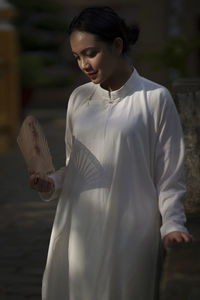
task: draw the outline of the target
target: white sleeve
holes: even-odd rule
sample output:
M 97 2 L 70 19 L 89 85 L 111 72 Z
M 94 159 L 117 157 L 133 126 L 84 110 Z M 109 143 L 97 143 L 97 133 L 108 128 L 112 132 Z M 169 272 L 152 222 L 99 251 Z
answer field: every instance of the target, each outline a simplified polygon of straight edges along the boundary
M 162 217 L 161 236 L 162 238 L 169 233 L 173 231 L 179 231 L 188 233 L 188 232 L 185 226 L 186 218 L 182 201 L 184 195 L 186 191 L 184 173 L 184 143 L 182 130 L 178 114 L 173 100 L 167 90 L 164 92 L 164 99 L 158 126 L 158 135 L 156 148 L 155 161 L 156 179 L 155 177 L 159 203 L 159 209 Z
M 61 168 L 54 173 L 50 174 L 48 177 L 52 178 L 54 181 L 54 188 L 55 189 L 50 192 L 46 193 L 39 193 L 41 199 L 45 201 L 50 201 L 55 199 L 59 197 L 60 194 L 62 189 L 65 176 L 65 172 L 68 165 L 72 148 L 73 140 L 72 126 L 71 117 L 71 113 L 72 107 L 71 109 L 72 104 L 73 92 L 69 99 L 68 106 L 66 120 L 65 142 L 66 148 L 66 166 Z
M 55 199 L 59 196 L 62 189 L 65 173 L 65 171 L 66 167 L 62 167 L 54 173 L 48 175 L 48 177 L 53 179 L 54 183 L 54 188 L 51 192 L 45 193 L 39 193 L 41 199 L 45 201 L 50 201 Z

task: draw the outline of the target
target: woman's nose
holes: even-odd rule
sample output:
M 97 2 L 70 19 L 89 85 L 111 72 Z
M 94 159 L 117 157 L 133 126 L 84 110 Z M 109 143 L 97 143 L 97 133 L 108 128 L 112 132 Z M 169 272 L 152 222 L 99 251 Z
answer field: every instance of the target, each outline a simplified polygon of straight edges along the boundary
M 87 60 L 88 59 L 82 59 L 81 62 L 81 68 L 83 69 L 87 69 L 89 65 L 89 64 Z

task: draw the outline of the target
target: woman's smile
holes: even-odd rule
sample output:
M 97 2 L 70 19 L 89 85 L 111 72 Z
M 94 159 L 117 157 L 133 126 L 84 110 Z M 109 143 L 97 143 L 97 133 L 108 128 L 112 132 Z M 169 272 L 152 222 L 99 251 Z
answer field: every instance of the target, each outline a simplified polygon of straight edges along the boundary
M 86 75 L 91 79 L 95 79 L 97 76 L 98 71 L 94 72 L 87 72 Z

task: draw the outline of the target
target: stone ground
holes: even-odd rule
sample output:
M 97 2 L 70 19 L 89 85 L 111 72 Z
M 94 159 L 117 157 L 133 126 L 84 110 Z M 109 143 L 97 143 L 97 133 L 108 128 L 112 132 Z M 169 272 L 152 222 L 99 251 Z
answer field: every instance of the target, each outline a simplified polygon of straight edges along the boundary
M 0 300 L 37 300 L 41 299 L 41 284 L 42 276 L 45 264 L 50 234 L 56 207 L 56 200 L 50 203 L 46 203 L 40 200 L 36 192 L 30 189 L 28 185 L 28 179 L 25 162 L 16 144 L 14 147 L 5 154 L 0 157 L 0 224 Z M 65 110 L 53 110 L 44 112 L 35 110 L 33 113 L 40 121 L 48 140 L 50 149 L 52 153 L 55 167 L 58 168 L 64 164 L 65 160 L 64 148 L 65 114 Z

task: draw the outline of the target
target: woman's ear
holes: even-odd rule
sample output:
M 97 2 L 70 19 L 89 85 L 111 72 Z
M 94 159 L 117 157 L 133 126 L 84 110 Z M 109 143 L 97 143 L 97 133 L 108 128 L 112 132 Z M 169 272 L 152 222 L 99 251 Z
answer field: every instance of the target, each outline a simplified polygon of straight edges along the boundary
M 123 41 L 121 37 L 117 37 L 117 39 L 116 37 L 113 43 L 113 46 L 116 53 L 116 54 L 120 56 L 122 54 L 123 50 Z

